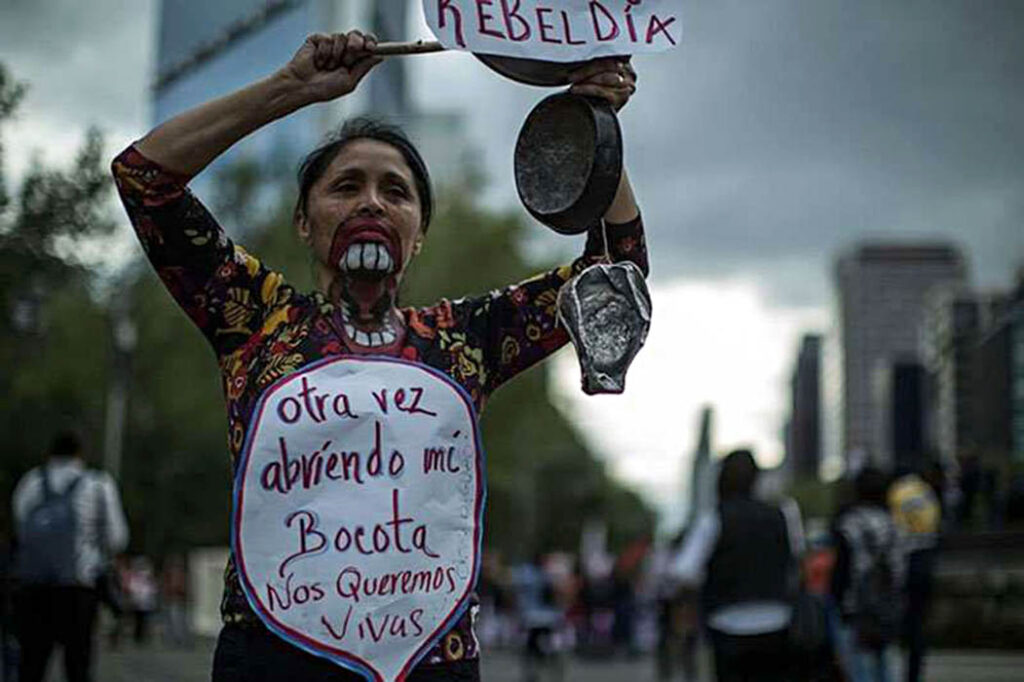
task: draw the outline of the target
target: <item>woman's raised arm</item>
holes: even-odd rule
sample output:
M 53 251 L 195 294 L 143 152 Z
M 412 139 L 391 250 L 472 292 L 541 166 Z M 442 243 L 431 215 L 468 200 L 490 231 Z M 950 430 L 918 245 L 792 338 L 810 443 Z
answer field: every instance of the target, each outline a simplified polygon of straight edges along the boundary
M 371 53 L 377 39 L 355 30 L 346 34 L 310 35 L 286 66 L 271 75 L 230 94 L 195 107 L 159 125 L 136 144 L 137 151 L 166 169 L 188 177 L 196 175 L 223 152 L 248 134 L 311 103 L 331 100 L 351 92 L 381 58 Z

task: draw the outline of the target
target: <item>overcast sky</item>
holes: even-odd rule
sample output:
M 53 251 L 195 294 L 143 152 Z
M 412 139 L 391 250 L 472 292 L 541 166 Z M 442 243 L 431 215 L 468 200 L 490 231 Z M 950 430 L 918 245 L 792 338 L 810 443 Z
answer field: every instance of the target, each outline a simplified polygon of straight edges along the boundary
M 864 238 L 953 240 L 964 248 L 977 286 L 1007 287 L 1024 254 L 1024 3 L 1014 0 L 683 0 L 684 41 L 676 52 L 636 59 L 640 90 L 622 115 L 628 164 L 645 216 L 652 256 L 655 317 L 649 346 L 636 362 L 625 398 L 581 399 L 574 358 L 567 354 L 557 362 L 557 389 L 571 413 L 618 469 L 663 504 L 677 497 L 682 452 L 692 450 L 699 404 L 711 400 L 718 408 L 721 445 L 753 443 L 769 462 L 779 456 L 786 383 L 801 331 L 825 330 L 831 322 L 832 262 L 839 251 Z M 90 122 L 106 129 L 113 149 L 146 132 L 149 114 L 146 85 L 151 76 L 156 1 L 148 0 L 0 0 L 0 60 L 31 86 L 18 120 L 5 134 L 7 172 L 17 177 L 35 149 L 51 161 L 68 158 Z M 463 108 L 491 181 L 491 202 L 513 203 L 512 146 L 525 114 L 545 92 L 502 80 L 465 55 L 413 57 L 412 68 L 415 98 L 425 109 Z M 623 407 L 632 415 L 629 429 L 622 425 Z

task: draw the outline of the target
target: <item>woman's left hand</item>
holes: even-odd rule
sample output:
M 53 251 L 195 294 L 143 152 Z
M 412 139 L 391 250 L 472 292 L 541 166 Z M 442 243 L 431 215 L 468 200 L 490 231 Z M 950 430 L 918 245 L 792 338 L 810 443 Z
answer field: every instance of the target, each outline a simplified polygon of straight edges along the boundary
M 570 77 L 571 86 L 569 92 L 580 95 L 599 97 L 609 102 L 616 111 L 620 111 L 636 90 L 637 75 L 627 57 L 613 57 L 592 60 L 572 73 Z

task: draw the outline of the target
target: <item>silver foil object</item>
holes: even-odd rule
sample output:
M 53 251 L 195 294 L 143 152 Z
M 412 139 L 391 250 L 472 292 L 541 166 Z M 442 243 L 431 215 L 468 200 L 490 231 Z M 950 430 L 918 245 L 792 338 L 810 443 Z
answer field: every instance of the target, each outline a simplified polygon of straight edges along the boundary
M 589 395 L 604 393 L 622 393 L 625 387 L 625 376 L 629 366 L 646 339 L 650 324 L 652 305 L 642 271 L 631 260 L 609 264 L 601 263 L 590 266 L 560 288 L 557 305 L 559 319 L 570 335 L 580 363 L 582 390 Z

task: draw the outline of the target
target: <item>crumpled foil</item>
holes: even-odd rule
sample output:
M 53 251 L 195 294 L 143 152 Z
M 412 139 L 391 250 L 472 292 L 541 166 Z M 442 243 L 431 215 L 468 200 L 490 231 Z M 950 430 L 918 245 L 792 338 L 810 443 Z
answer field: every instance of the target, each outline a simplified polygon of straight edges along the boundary
M 589 395 L 604 393 L 622 393 L 625 387 L 625 375 L 632 361 L 646 340 L 651 318 L 651 300 L 641 269 L 629 260 L 610 264 L 595 264 L 585 269 L 560 289 L 557 305 L 559 319 L 570 335 L 580 363 L 582 390 Z

